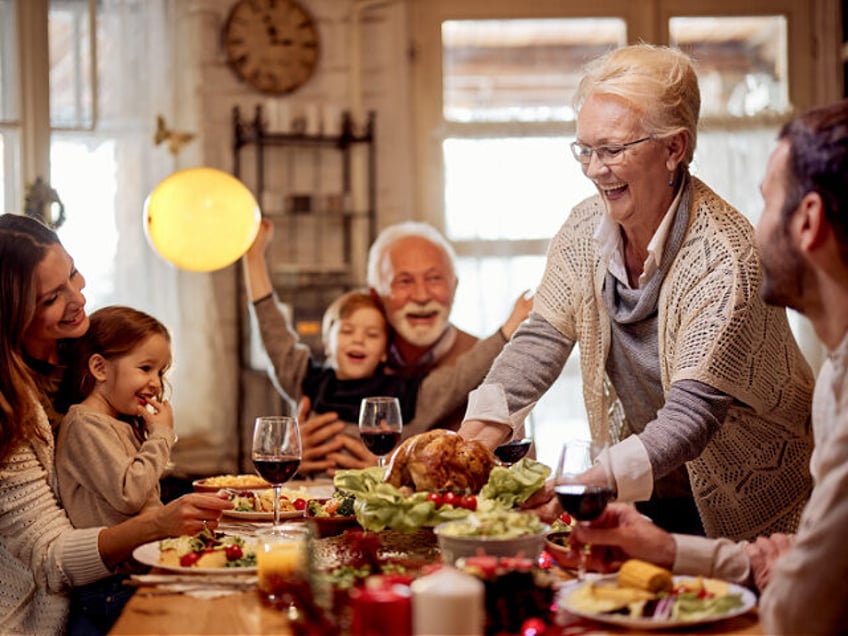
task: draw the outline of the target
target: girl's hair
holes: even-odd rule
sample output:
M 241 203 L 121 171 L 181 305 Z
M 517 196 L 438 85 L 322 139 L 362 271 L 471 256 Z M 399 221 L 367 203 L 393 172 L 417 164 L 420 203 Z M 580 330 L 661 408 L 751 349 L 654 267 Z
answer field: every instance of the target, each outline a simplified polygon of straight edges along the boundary
M 683 161 L 684 166 L 691 164 L 697 140 L 697 130 L 700 108 L 700 94 L 697 77 L 691 59 L 684 53 L 674 48 L 644 44 L 636 44 L 614 50 L 588 63 L 585 68 L 574 98 L 575 110 L 579 109 L 592 94 L 616 95 L 631 103 L 642 115 L 646 131 L 651 135 L 662 137 L 684 131 L 688 134 L 689 142 Z
M 381 302 L 367 290 L 360 289 L 344 293 L 332 302 L 325 311 L 322 322 L 322 338 L 325 345 L 329 340 L 330 332 L 335 323 L 346 318 L 360 308 L 371 308 L 377 310 L 383 318 L 386 331 L 387 338 L 391 340 L 391 331 Z
M 73 380 L 68 383 L 69 389 L 66 397 L 70 404 L 79 402 L 86 398 L 94 389 L 96 382 L 89 369 L 89 360 L 93 355 L 98 354 L 107 359 L 116 359 L 128 354 L 149 337 L 156 334 L 163 336 L 170 344 L 170 335 L 166 327 L 157 319 L 141 311 L 129 307 L 116 305 L 102 308 L 90 314 L 90 326 L 86 334 L 75 341 L 72 347 L 69 375 Z
M 23 356 L 23 338 L 35 312 L 36 299 L 35 270 L 46 255 L 50 245 L 62 245 L 54 232 L 34 219 L 14 214 L 2 214 L 0 218 L 0 460 L 5 459 L 22 440 L 39 436 L 37 426 L 39 392 Z

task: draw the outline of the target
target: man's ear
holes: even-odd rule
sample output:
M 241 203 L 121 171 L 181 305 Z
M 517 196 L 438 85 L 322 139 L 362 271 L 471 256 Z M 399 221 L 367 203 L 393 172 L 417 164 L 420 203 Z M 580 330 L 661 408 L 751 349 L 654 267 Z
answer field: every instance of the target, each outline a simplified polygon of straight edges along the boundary
M 107 360 L 100 354 L 94 354 L 89 358 L 88 367 L 89 371 L 96 381 L 102 382 L 106 380 L 106 372 Z
M 814 251 L 823 245 L 828 236 L 829 226 L 825 217 L 825 208 L 819 192 L 809 192 L 802 198 L 791 222 L 792 231 L 797 237 L 799 248 L 802 252 L 807 253 Z

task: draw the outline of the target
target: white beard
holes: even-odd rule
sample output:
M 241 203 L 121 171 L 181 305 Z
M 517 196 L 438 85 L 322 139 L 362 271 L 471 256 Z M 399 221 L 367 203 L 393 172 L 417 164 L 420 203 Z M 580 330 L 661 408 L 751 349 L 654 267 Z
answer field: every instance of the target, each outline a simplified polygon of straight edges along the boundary
M 413 303 L 409 303 L 389 316 L 389 321 L 398 335 L 411 345 L 418 347 L 430 347 L 440 338 L 447 328 L 450 308 L 431 300 L 426 306 L 418 306 Z M 438 312 L 431 323 L 415 325 L 407 322 L 407 315 Z

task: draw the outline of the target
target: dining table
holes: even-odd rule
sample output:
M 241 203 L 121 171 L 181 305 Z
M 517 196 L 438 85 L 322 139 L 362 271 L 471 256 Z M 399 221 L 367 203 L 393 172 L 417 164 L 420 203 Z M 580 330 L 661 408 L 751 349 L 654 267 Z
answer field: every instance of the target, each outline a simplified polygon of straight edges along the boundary
M 297 636 L 298 632 L 292 629 L 286 612 L 264 605 L 256 589 L 255 579 L 229 587 L 225 581 L 220 588 L 214 584 L 207 591 L 202 583 L 197 586 L 185 585 L 186 577 L 173 577 L 184 585 L 163 585 L 173 574 L 154 568 L 153 583 L 147 584 L 142 576 L 141 582 L 109 634 L 113 636 L 134 635 L 256 635 L 271 634 L 287 636 Z M 601 623 L 571 615 L 563 609 L 551 614 L 551 624 L 544 636 L 575 636 L 612 634 L 655 635 L 659 632 L 640 629 L 626 629 Z M 700 636 L 719 634 L 728 635 L 763 635 L 755 607 L 744 614 L 712 623 L 683 629 L 664 630 L 660 633 L 678 635 L 689 634 Z M 571 573 L 561 570 L 557 575 L 566 581 Z M 323 543 L 339 541 L 341 537 L 316 540 Z M 156 573 L 161 574 L 161 579 L 156 579 Z M 555 563 L 550 568 L 559 568 Z M 245 528 L 239 529 L 243 535 Z
M 132 577 L 131 583 L 138 587 L 109 633 L 113 636 L 134 635 L 258 635 L 267 634 L 298 636 L 302 631 L 294 629 L 286 612 L 263 603 L 257 590 L 255 573 L 244 574 L 225 572 L 212 576 L 176 573 L 165 568 L 153 567 L 149 574 Z M 659 632 L 608 625 L 572 615 L 562 609 L 552 611 L 545 636 L 573 636 L 615 634 L 645 635 L 658 633 L 679 635 L 688 634 L 703 636 L 716 634 L 737 635 L 763 635 L 755 606 L 744 614 L 711 623 Z M 422 561 L 439 560 L 439 552 L 432 530 L 425 529 L 414 533 L 381 532 L 382 549 Z M 333 565 L 336 557 L 347 549 L 348 535 L 338 535 L 314 539 L 313 556 L 324 566 Z M 269 522 L 222 517 L 218 530 L 246 537 L 255 536 L 269 527 Z M 574 572 L 559 567 L 554 559 L 548 559 L 545 566 L 558 585 L 564 584 L 574 577 Z M 305 519 L 291 519 L 285 523 L 302 523 Z

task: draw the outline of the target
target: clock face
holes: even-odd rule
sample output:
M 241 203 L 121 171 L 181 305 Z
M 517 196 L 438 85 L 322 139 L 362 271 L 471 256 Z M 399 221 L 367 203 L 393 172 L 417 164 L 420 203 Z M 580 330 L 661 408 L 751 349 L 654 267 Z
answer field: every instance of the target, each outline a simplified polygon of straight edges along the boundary
M 231 11 L 223 31 L 223 42 L 229 64 L 240 77 L 262 92 L 276 94 L 291 92 L 308 80 L 316 68 L 319 50 L 318 34 L 313 20 L 303 7 L 292 0 L 239 0 Z

